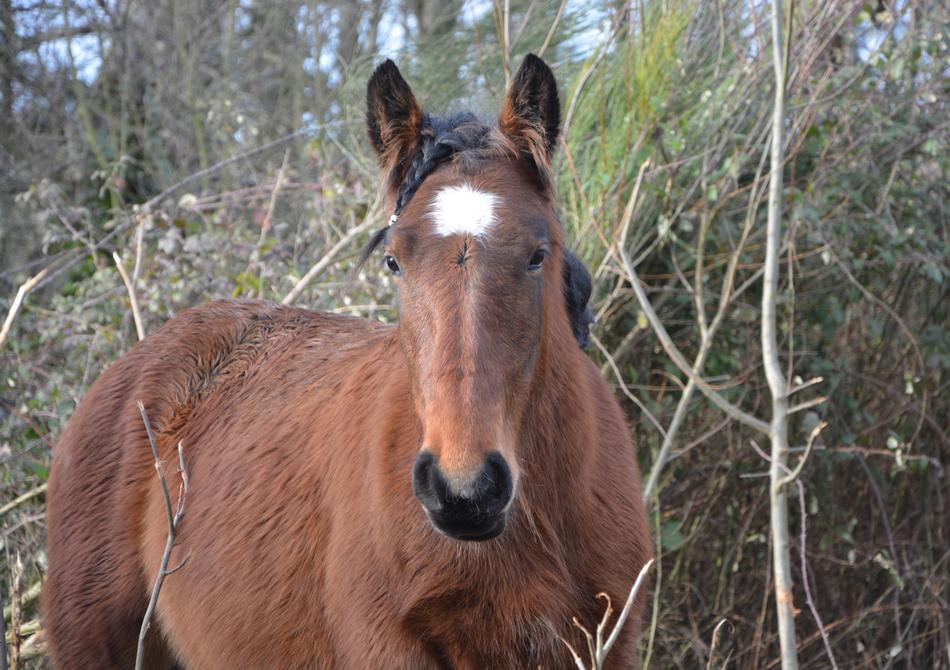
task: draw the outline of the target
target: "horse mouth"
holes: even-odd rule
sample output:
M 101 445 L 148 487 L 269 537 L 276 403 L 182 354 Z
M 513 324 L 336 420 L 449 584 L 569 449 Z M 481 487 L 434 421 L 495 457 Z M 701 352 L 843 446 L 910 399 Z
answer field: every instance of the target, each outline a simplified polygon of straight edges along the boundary
M 477 542 L 490 540 L 499 536 L 505 529 L 507 521 L 507 513 L 503 512 L 489 517 L 469 518 L 461 518 L 454 515 L 428 512 L 427 515 L 433 527 L 442 534 L 456 540 Z

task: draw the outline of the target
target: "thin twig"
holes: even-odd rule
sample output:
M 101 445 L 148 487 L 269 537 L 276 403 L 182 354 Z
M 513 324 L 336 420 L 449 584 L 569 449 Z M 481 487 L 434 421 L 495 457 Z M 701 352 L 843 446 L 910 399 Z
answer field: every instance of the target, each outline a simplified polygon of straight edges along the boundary
M 293 304 L 300 296 L 307 285 L 332 263 L 335 258 L 352 240 L 379 223 L 376 216 L 379 204 L 379 197 L 372 206 L 361 224 L 348 232 L 316 262 L 281 301 L 283 305 Z
M 618 249 L 621 260 L 635 294 L 642 310 L 646 316 L 666 353 L 678 368 L 691 379 L 695 381 L 697 387 L 720 409 L 737 420 L 765 434 L 769 433 L 769 424 L 737 407 L 724 398 L 693 370 L 674 343 L 654 310 L 626 253 L 623 249 Z
M 0 670 L 9 670 L 8 661 L 8 651 L 6 639 L 7 635 L 6 630 L 6 620 L 0 617 Z M 1 606 L 4 599 L 2 593 L 0 593 L 0 604 Z
M 509 29 L 510 0 L 493 0 L 493 5 L 495 25 L 502 57 L 502 61 L 503 73 L 505 77 L 505 84 L 506 90 L 511 81 Z
M 561 19 L 562 15 L 567 3 L 567 0 L 562 0 L 555 17 L 544 41 L 537 53 L 538 58 L 542 58 L 545 52 L 549 46 L 556 32 Z
M 610 46 L 623 24 L 625 16 L 629 10 L 625 9 L 618 12 L 615 22 L 611 26 L 606 37 L 601 44 L 599 52 L 581 76 L 575 88 L 567 108 L 564 118 L 562 137 L 567 138 L 580 96 L 588 81 L 609 51 Z
M 815 441 L 820 433 L 828 424 L 826 421 L 820 421 L 812 430 L 809 435 L 804 452 L 800 458 L 795 468 L 785 477 L 779 481 L 779 486 L 783 487 L 797 480 L 813 448 Z
M 135 670 L 141 670 L 144 664 L 145 642 L 164 579 L 172 572 L 167 569 L 178 528 L 185 511 L 185 500 L 188 490 L 189 481 L 183 453 L 183 443 L 179 441 L 177 449 L 181 479 L 177 507 L 173 514 L 169 490 L 162 462 L 144 404 L 138 400 L 138 406 L 147 434 L 154 461 L 154 466 L 159 478 L 168 524 L 168 533 L 164 551 L 148 605 L 141 625 L 136 656 Z
M 591 664 L 589 670 L 602 670 L 608 654 L 617 641 L 639 592 L 645 582 L 646 576 L 656 560 L 651 558 L 642 568 L 610 633 L 604 641 L 604 635 L 611 615 L 613 611 L 609 596 L 602 593 L 597 596 L 606 599 L 605 611 L 596 628 L 596 636 L 591 634 L 575 617 L 572 623 L 586 636 Z M 588 670 L 580 656 L 572 645 L 564 637 L 558 637 L 569 650 L 574 660 L 576 667 L 580 670 Z
M 820 633 L 825 649 L 833 670 L 838 670 L 838 668 L 826 630 L 818 611 L 811 592 L 808 577 L 808 569 L 806 549 L 807 543 L 807 513 L 805 499 L 805 491 L 803 483 L 792 473 L 786 477 L 795 481 L 799 495 L 801 540 L 800 541 L 800 567 L 802 575 L 802 581 L 807 603 Z M 804 462 L 803 456 L 800 464 Z
M 283 159 L 273 186 L 267 209 L 260 227 L 261 228 L 256 250 L 256 263 L 258 267 L 258 278 L 257 295 L 259 300 L 264 298 L 263 278 L 264 270 L 264 264 L 261 258 L 264 243 L 268 232 L 272 225 L 272 219 L 277 200 L 286 180 L 286 174 L 288 162 L 290 154 L 290 148 L 286 148 L 284 154 Z
M 715 659 L 715 655 L 721 639 L 721 632 L 724 626 L 728 624 L 731 631 L 734 631 L 734 627 L 728 619 L 722 618 L 714 629 L 711 640 L 708 660 L 706 670 L 713 670 L 713 663 Z M 725 670 L 732 655 L 731 649 L 720 667 Z
M 0 348 L 2 348 L 11 329 L 13 322 L 19 311 L 27 294 L 40 283 L 57 263 L 61 259 L 57 259 L 45 267 L 38 273 L 29 279 L 20 286 L 11 304 L 6 317 L 0 330 Z
M 0 516 L 1 516 L 33 498 L 46 492 L 47 488 L 47 483 L 44 483 L 21 495 L 0 507 Z
M 650 559 L 642 568 L 630 592 L 627 600 L 619 616 L 611 633 L 603 647 L 603 652 L 601 656 L 601 661 L 605 658 L 607 654 L 616 642 L 632 608 L 634 601 L 646 578 L 647 574 L 654 563 L 656 559 Z
M 790 396 L 804 389 L 824 381 L 824 378 L 821 376 L 817 376 L 799 384 L 793 387 L 788 390 L 788 395 Z
M 10 670 L 18 670 L 20 659 L 20 619 L 22 614 L 21 593 L 21 580 L 23 567 L 19 551 L 17 551 L 14 561 L 9 561 L 11 570 L 11 605 L 10 628 L 10 645 L 9 649 L 10 661 L 9 666 Z
M 567 647 L 573 658 L 575 665 L 578 670 L 587 670 L 585 665 L 583 661 L 580 656 L 568 640 L 561 636 L 559 636 L 559 640 Z M 584 632 L 589 636 L 586 630 Z
M 607 363 L 613 372 L 623 393 L 641 410 L 662 436 L 666 437 L 666 432 L 659 421 L 640 399 L 635 396 L 628 388 L 616 363 L 609 352 L 595 335 L 591 333 L 590 338 L 605 357 Z
M 302 128 L 258 147 L 227 158 L 185 177 L 142 204 L 133 208 L 133 212 L 144 214 L 150 213 L 155 205 L 165 198 L 178 191 L 186 185 L 215 173 L 228 166 L 248 159 L 301 137 L 312 134 L 316 131 L 356 124 L 363 122 L 350 120 L 339 120 Z
M 869 482 L 881 515 L 882 524 L 887 538 L 891 558 L 894 563 L 894 568 L 900 578 L 903 572 L 900 562 L 900 557 L 897 552 L 891 524 L 888 518 L 888 509 L 885 504 L 879 487 L 863 454 L 857 450 L 856 456 Z M 901 621 L 899 593 L 895 591 L 893 601 L 896 635 L 898 640 L 903 638 L 903 627 Z
M 824 403 L 828 400 L 828 396 L 819 396 L 819 397 L 794 405 L 788 408 L 787 413 L 789 416 Z
M 146 335 L 132 278 L 128 274 L 123 262 L 118 252 L 113 252 L 112 256 L 116 266 L 129 295 L 134 323 L 139 341 L 143 340 Z
M 21 608 L 25 607 L 40 597 L 42 589 L 42 581 L 38 580 L 31 585 L 26 591 L 21 593 L 19 603 Z M 10 620 L 13 614 L 13 603 L 6 605 L 3 609 L 3 620 Z

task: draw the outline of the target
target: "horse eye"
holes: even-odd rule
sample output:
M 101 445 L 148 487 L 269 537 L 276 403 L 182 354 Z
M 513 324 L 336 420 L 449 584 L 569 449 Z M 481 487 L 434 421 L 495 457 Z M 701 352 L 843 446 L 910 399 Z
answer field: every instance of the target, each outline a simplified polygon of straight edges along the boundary
M 527 268 L 529 272 L 533 272 L 539 270 L 541 267 L 546 254 L 543 249 L 538 249 L 540 250 L 535 251 L 530 260 Z
M 391 255 L 386 255 L 384 259 L 385 264 L 392 274 L 396 275 L 400 275 L 400 268 L 395 258 Z

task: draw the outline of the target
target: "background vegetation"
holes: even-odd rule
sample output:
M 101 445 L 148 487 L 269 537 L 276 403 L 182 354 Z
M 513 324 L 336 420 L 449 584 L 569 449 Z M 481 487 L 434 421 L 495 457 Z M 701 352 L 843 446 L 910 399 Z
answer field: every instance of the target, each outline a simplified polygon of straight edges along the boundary
M 774 668 L 778 664 L 769 554 L 767 464 L 755 449 L 762 438 L 694 391 L 663 348 L 634 295 L 620 249 L 629 257 L 674 345 L 724 398 L 767 421 L 770 401 L 761 366 L 759 327 L 772 78 L 767 3 L 732 0 L 512 1 L 363 0 L 359 2 L 231 0 L 0 1 L 0 310 L 7 315 L 22 284 L 36 276 L 0 351 L 0 593 L 22 605 L 4 616 L 23 659 L 43 652 L 36 598 L 45 563 L 43 493 L 53 443 L 92 380 L 137 340 L 124 267 L 148 332 L 188 305 L 223 296 L 259 297 L 386 320 L 396 318 L 390 286 L 375 266 L 346 281 L 365 232 L 381 223 L 376 170 L 362 127 L 363 87 L 374 63 L 391 55 L 430 109 L 497 110 L 508 77 L 526 51 L 543 52 L 561 81 L 565 130 L 558 166 L 564 226 L 595 275 L 596 340 L 591 352 L 625 404 L 645 477 L 655 473 L 650 499 L 659 560 L 643 649 L 650 667 Z M 815 426 L 826 422 L 791 493 L 796 620 L 802 667 L 950 668 L 950 440 L 948 436 L 948 223 L 950 8 L 943 2 L 794 0 L 784 6 L 788 42 L 784 242 L 779 317 L 783 362 L 800 390 L 790 428 L 795 463 Z M 710 650 L 714 629 L 723 618 L 718 644 Z

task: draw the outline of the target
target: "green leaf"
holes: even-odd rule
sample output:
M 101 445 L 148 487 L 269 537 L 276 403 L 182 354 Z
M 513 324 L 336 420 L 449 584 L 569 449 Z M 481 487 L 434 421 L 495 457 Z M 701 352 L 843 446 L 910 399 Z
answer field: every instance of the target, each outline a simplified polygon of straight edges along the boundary
M 685 542 L 685 538 L 681 531 L 683 521 L 679 519 L 672 519 L 665 522 L 661 527 L 661 545 L 664 550 L 669 551 L 674 551 L 681 547 Z

